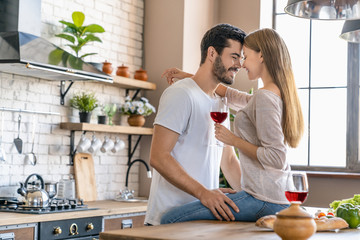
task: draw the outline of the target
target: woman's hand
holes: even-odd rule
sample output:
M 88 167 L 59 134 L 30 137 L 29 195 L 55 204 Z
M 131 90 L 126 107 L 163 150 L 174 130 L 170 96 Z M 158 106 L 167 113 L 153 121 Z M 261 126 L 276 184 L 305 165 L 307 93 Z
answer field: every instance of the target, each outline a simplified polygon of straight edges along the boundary
M 165 77 L 169 85 L 173 84 L 175 82 L 174 79 L 174 78 L 178 79 L 182 79 L 187 77 L 191 77 L 194 75 L 185 72 L 177 68 L 168 68 L 170 69 L 166 69 L 162 75 L 161 78 Z
M 215 135 L 216 139 L 217 139 L 225 144 L 232 146 L 234 146 L 234 142 L 236 137 L 231 131 L 222 125 L 218 123 L 215 123 Z

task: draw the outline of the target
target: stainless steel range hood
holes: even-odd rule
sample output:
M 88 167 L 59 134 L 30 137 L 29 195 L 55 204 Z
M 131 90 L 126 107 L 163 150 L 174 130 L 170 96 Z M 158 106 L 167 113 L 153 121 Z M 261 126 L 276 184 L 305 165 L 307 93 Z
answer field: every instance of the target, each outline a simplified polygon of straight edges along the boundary
M 92 65 L 83 61 L 46 40 L 40 37 L 41 15 L 41 0 L 0 0 L 0 71 L 50 80 L 93 81 L 112 82 L 112 77 L 99 70 Z

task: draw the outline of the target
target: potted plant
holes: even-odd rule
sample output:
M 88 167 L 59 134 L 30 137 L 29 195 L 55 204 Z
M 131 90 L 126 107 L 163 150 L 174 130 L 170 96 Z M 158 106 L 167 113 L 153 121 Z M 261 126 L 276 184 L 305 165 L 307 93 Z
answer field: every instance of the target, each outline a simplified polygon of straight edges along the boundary
M 72 13 L 72 18 L 73 22 L 68 22 L 63 20 L 59 21 L 59 22 L 67 26 L 63 29 L 63 33 L 57 34 L 55 36 L 66 40 L 70 42 L 70 44 L 66 44 L 75 52 L 76 57 L 73 56 L 60 49 L 56 49 L 50 53 L 49 59 L 51 63 L 58 64 L 61 60 L 66 67 L 68 62 L 72 67 L 78 68 L 81 67 L 82 61 L 79 61 L 87 56 L 96 54 L 98 53 L 87 53 L 80 56 L 80 52 L 85 45 L 91 42 L 102 42 L 100 38 L 95 35 L 95 33 L 101 33 L 105 32 L 104 28 L 97 24 L 83 25 L 85 19 L 85 15 L 81 12 L 76 11 Z
M 79 110 L 80 122 L 85 122 L 89 123 L 91 118 L 91 114 L 94 109 L 98 106 L 98 101 L 94 93 L 90 92 L 92 93 L 81 92 L 81 93 L 74 94 L 74 96 L 70 99 L 70 103 L 71 107 L 72 107 Z
M 109 125 L 113 125 L 113 121 L 112 120 L 114 115 L 117 111 L 117 105 L 115 104 L 108 104 L 103 107 L 104 114 L 105 113 L 108 117 L 109 121 L 108 123 Z
M 106 118 L 107 118 L 106 114 L 104 110 L 104 105 L 102 104 L 98 107 L 100 107 L 100 112 L 97 116 L 98 122 L 98 124 L 106 124 Z
M 120 111 L 122 114 L 129 115 L 128 122 L 130 126 L 143 126 L 145 123 L 145 117 L 148 116 L 156 111 L 155 107 L 151 105 L 147 99 L 143 97 L 142 97 L 138 100 L 132 100 L 128 95 L 125 99 L 125 102 L 121 107 Z

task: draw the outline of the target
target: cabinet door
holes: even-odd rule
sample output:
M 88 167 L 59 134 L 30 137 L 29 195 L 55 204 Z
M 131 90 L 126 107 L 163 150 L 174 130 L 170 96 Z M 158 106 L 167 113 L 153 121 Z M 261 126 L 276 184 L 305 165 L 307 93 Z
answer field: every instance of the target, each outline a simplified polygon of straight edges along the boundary
M 35 227 L 27 227 L 25 228 L 18 228 L 3 230 L 0 231 L 0 235 L 6 233 L 14 233 L 14 236 L 16 240 L 34 240 Z
M 130 215 L 123 217 L 120 216 L 118 217 L 105 218 L 104 221 L 104 231 L 117 230 L 119 229 L 132 228 L 144 226 L 145 214 L 140 214 L 142 215 Z

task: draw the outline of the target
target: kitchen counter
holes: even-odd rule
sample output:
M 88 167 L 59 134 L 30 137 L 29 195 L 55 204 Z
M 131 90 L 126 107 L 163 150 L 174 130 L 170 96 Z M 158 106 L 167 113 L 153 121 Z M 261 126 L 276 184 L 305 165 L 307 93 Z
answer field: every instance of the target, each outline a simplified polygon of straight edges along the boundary
M 156 239 L 168 239 L 173 240 L 182 239 L 190 239 L 194 240 L 201 239 L 211 240 L 212 239 L 217 240 L 219 239 L 224 240 L 243 239 L 249 240 L 253 239 L 260 240 L 279 240 L 281 239 L 273 230 L 256 227 L 254 222 L 225 222 L 205 220 L 195 221 L 147 227 L 142 227 L 134 229 L 126 229 L 109 231 L 100 233 L 100 240 L 119 240 L 124 239 L 128 240 L 149 239 L 153 240 Z M 333 231 L 329 232 L 319 232 L 314 234 L 309 240 L 354 239 L 360 239 L 360 230 L 354 229 L 345 229 L 337 232 Z
M 147 208 L 147 203 L 140 202 L 138 203 L 133 203 L 119 202 L 111 200 L 107 200 L 103 201 L 85 202 L 88 206 L 88 208 L 100 208 L 96 210 L 75 211 L 71 212 L 58 213 L 42 214 L 29 214 L 6 212 L 0 212 L 0 226 L 41 222 L 60 220 L 67 219 L 83 218 L 88 217 L 103 216 L 123 214 L 141 212 L 145 212 Z

